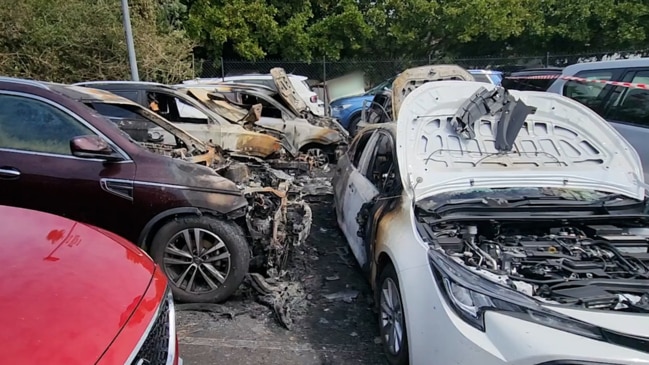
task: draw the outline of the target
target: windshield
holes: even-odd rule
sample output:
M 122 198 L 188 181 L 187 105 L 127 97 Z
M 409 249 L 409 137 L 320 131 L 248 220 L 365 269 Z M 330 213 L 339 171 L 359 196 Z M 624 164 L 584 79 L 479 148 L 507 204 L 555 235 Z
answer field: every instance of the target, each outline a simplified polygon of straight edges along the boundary
M 501 200 L 506 201 L 526 199 L 551 199 L 577 201 L 585 202 L 585 203 L 598 201 L 615 194 L 599 191 L 582 189 L 531 187 L 527 188 L 496 188 L 476 189 L 443 193 L 439 194 L 427 199 L 419 204 L 424 210 L 434 209 L 442 205 L 471 200 L 480 199 Z
M 157 115 L 137 105 L 93 102 L 88 104 L 100 114 L 105 117 L 118 127 L 120 130 L 128 135 L 130 140 L 139 143 L 160 143 L 176 147 L 189 147 L 187 146 L 180 146 L 181 143 L 206 151 L 207 149 L 201 141 L 185 133 L 180 134 L 171 124 Z
M 389 79 L 385 81 L 384 81 L 365 92 L 364 96 L 365 95 L 374 95 L 381 91 L 385 89 L 390 89 L 393 81 L 395 79 Z

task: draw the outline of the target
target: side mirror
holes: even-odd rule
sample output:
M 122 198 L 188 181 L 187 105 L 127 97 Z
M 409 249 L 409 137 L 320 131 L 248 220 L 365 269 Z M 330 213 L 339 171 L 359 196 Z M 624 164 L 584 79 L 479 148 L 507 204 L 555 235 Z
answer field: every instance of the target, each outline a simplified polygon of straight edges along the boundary
M 123 160 L 122 156 L 116 153 L 104 139 L 95 135 L 86 135 L 72 138 L 70 141 L 70 147 L 72 154 L 77 157 L 91 159 L 99 159 L 112 162 Z

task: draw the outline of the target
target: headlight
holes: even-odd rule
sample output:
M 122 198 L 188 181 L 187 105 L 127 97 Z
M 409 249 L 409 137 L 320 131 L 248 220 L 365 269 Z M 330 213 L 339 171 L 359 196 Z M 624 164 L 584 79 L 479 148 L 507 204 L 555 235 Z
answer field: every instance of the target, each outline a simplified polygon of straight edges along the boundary
M 546 308 L 537 301 L 526 295 L 482 277 L 472 271 L 436 249 L 430 249 L 429 254 L 429 261 L 438 285 L 447 301 L 453 309 L 461 318 L 474 327 L 482 331 L 485 331 L 484 313 L 491 310 L 517 318 L 556 329 L 598 340 L 606 340 L 601 328 L 572 318 Z
M 346 109 L 352 106 L 352 104 L 342 104 L 340 105 L 336 105 L 332 107 L 332 110 L 337 111 L 341 111 Z

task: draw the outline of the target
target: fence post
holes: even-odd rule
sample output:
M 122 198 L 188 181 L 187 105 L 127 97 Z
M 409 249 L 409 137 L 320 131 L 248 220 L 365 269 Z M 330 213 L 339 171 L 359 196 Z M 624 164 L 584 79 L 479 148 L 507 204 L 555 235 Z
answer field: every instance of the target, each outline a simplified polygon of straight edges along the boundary
M 325 116 L 329 116 L 329 109 L 327 81 L 326 70 L 326 56 L 323 56 L 322 65 L 323 63 L 323 88 L 324 92 L 323 92 L 325 108 Z
M 196 79 L 195 64 L 196 63 L 194 54 L 192 51 L 191 55 L 192 67 L 192 79 Z
M 546 53 L 546 68 L 549 68 L 550 66 L 550 60 L 549 62 L 550 57 L 550 53 L 548 50 Z
M 222 81 L 224 81 L 225 75 L 225 66 L 223 57 L 220 58 L 221 64 L 221 71 Z

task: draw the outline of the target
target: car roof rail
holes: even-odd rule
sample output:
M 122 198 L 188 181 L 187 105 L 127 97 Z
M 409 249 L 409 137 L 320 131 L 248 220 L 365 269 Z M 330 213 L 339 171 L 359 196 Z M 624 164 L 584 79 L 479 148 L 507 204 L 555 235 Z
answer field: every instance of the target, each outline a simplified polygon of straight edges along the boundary
M 112 81 L 88 81 L 71 84 L 74 86 L 86 86 L 106 84 L 123 84 L 140 85 L 144 85 L 164 87 L 170 87 L 170 86 L 160 83 L 153 82 L 137 81 L 126 80 L 120 81 L 110 80 Z
M 27 79 L 17 78 L 12 77 L 0 76 L 0 82 L 5 82 L 14 83 L 33 86 L 36 87 L 43 89 L 49 89 L 49 87 L 44 83 L 40 81 Z

